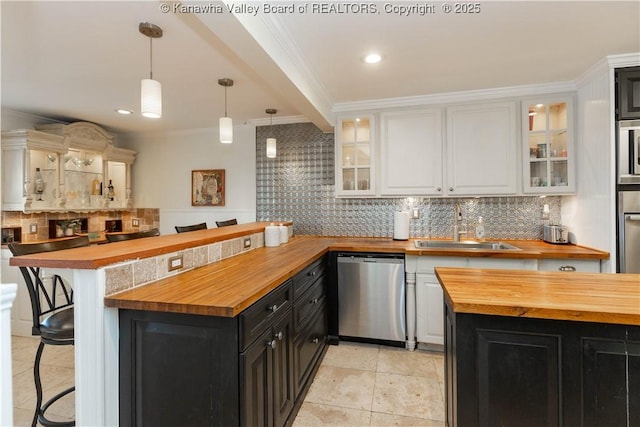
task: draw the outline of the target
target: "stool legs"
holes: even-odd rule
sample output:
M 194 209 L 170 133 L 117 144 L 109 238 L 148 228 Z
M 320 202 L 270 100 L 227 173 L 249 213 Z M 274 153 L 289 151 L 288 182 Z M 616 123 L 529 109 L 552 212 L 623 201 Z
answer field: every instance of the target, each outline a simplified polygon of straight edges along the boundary
M 42 340 L 38 347 L 34 363 L 34 378 L 36 390 L 36 407 L 33 420 L 32 421 L 32 427 L 36 427 L 39 421 L 44 426 L 75 426 L 75 421 L 57 422 L 48 420 L 45 416 L 46 410 L 55 402 L 59 399 L 75 390 L 75 386 L 64 390 L 54 396 L 42 405 L 43 393 L 40 375 L 40 363 L 45 344 Z

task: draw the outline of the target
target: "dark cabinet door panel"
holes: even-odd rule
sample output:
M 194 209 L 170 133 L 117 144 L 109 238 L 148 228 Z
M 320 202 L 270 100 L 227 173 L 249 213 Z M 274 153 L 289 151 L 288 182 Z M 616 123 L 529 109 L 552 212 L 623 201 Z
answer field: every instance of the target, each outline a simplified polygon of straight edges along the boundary
M 627 349 L 629 358 L 628 365 L 629 397 L 629 426 L 640 426 L 640 341 L 627 342 Z
M 294 391 L 293 366 L 293 337 L 292 333 L 293 325 L 293 321 L 292 312 L 290 311 L 281 320 L 274 324 L 273 331 L 276 342 L 275 348 L 271 350 L 273 352 L 271 377 L 273 400 L 273 410 L 274 426 L 279 427 L 284 425 L 293 407 L 295 398 Z
M 516 426 L 523 427 L 556 426 L 560 425 L 560 396 L 561 374 L 559 359 L 560 355 L 560 337 L 552 335 L 540 335 L 503 331 L 485 330 L 479 329 L 477 333 L 477 370 L 478 426 Z
M 238 424 L 237 401 L 237 380 L 238 368 L 236 322 L 230 319 L 213 318 L 120 310 L 120 324 L 128 324 L 128 328 L 121 328 L 120 345 L 121 352 L 120 365 L 120 426 L 220 426 Z
M 599 426 L 603 425 L 622 426 L 627 426 L 627 395 L 625 341 L 616 341 L 593 339 L 583 339 L 583 417 L 585 426 Z
M 242 415 L 241 420 L 244 427 L 262 426 L 268 427 L 273 425 L 272 412 L 273 398 L 270 392 L 270 367 L 273 357 L 271 345 L 272 339 L 272 331 L 268 330 L 258 337 L 255 343 L 248 348 L 240 357 L 242 393 L 240 405 Z
M 325 345 L 328 332 L 327 323 L 327 312 L 323 305 L 318 311 L 313 318 L 297 336 L 294 343 L 294 366 L 295 392 L 297 396 L 304 387 L 312 372 L 318 358 L 322 352 Z

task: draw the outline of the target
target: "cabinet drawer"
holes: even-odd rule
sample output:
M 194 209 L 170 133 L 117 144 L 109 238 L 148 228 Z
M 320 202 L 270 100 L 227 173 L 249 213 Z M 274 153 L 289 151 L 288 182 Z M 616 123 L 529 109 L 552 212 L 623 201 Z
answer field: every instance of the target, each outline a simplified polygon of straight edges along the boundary
M 294 310 L 294 320 L 295 330 L 298 331 L 302 325 L 307 320 L 324 304 L 326 293 L 325 294 L 324 278 L 320 277 L 313 285 L 309 291 L 302 296 L 294 305 L 293 312 Z
M 308 289 L 313 285 L 318 278 L 324 274 L 325 266 L 324 262 L 325 258 L 324 256 L 312 263 L 299 273 L 293 278 L 294 299 L 301 297 L 305 292 Z
M 570 259 L 540 259 L 538 266 L 538 270 L 551 271 L 565 271 L 570 272 L 574 271 L 583 272 L 600 272 L 600 260 Z
M 292 298 L 291 297 L 291 280 L 289 280 L 255 303 L 240 315 L 240 340 L 242 349 L 244 349 L 249 345 L 266 329 L 271 326 L 274 320 L 278 318 L 280 314 L 290 310 Z
M 294 378 L 295 392 L 296 398 L 304 387 L 310 376 L 325 345 L 326 339 L 328 333 L 327 324 L 327 310 L 325 305 L 319 307 L 319 311 L 313 317 L 312 321 L 307 324 L 296 337 L 294 341 Z

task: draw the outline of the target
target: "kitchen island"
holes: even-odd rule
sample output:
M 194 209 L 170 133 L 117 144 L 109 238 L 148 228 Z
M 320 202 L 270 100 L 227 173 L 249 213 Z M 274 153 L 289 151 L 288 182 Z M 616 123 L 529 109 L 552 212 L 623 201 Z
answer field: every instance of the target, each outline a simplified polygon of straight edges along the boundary
M 174 234 L 57 252 L 35 254 L 11 258 L 10 266 L 37 266 L 49 269 L 67 269 L 71 271 L 75 292 L 76 421 L 78 425 L 119 425 L 119 309 L 151 313 L 180 314 L 234 319 L 277 288 L 331 251 L 389 252 L 425 256 L 452 256 L 539 259 L 545 258 L 586 259 L 600 260 L 608 257 L 607 252 L 571 245 L 559 246 L 533 241 L 506 241 L 522 248 L 518 251 L 466 250 L 438 248 L 416 249 L 412 241 L 396 241 L 386 238 L 345 238 L 298 236 L 277 248 L 263 248 L 262 232 L 268 223 L 250 223 L 221 228 Z M 184 263 L 180 269 L 168 272 L 166 267 L 177 257 Z M 249 248 L 244 247 L 248 238 L 251 243 Z
M 481 269 L 436 268 L 436 274 L 445 292 L 445 366 L 447 426 L 492 426 L 496 425 L 541 426 L 640 426 L 640 295 L 640 275 L 520 271 Z

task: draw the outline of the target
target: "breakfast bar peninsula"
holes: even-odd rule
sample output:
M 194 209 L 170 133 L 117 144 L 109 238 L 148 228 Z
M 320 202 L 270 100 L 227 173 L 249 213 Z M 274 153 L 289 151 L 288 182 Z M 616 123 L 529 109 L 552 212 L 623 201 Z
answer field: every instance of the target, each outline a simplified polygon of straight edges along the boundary
M 446 407 L 447 426 L 482 426 L 636 426 L 640 425 L 640 275 L 560 272 L 513 271 L 481 269 L 436 268 L 436 274 L 445 294 L 445 349 Z
M 339 251 L 399 253 L 415 257 L 468 257 L 524 260 L 533 264 L 538 259 L 601 259 L 609 254 L 572 245 L 563 248 L 538 242 L 512 241 L 520 250 L 510 251 L 434 248 L 418 249 L 411 240 L 404 242 L 381 238 L 358 238 L 298 236 L 278 247 L 264 247 L 264 229 L 269 223 L 257 222 L 220 228 L 165 235 L 59 251 L 11 257 L 11 266 L 38 266 L 51 274 L 60 271 L 73 282 L 75 311 L 75 392 L 77 425 L 108 426 L 136 424 L 136 417 L 148 417 L 144 410 L 154 411 L 158 425 L 170 425 L 179 408 L 178 401 L 142 409 L 141 389 L 147 402 L 179 397 L 183 402 L 202 397 L 197 388 L 210 390 L 211 405 L 202 405 L 222 412 L 230 418 L 217 418 L 219 425 L 263 425 L 264 408 L 259 406 L 261 401 L 269 402 L 274 411 L 266 413 L 266 425 L 281 425 L 291 419 L 295 406 L 313 377 L 313 372 L 326 346 L 326 337 L 336 328 L 335 309 L 335 286 L 329 252 Z M 156 385 L 163 365 L 183 368 L 174 372 L 188 374 L 193 381 L 185 386 L 164 377 L 166 388 Z M 407 274 L 407 334 L 412 337 L 411 324 L 415 325 L 415 310 L 411 311 L 411 289 L 417 285 L 414 274 Z M 248 380 L 255 374 L 272 378 L 270 390 Z M 204 351 L 181 351 L 186 341 L 213 354 L 213 358 L 204 357 Z M 157 333 L 157 325 L 174 325 L 163 330 L 164 338 Z M 236 387 L 221 395 L 219 384 Z M 181 359 L 181 354 L 200 356 L 197 360 Z M 214 375 L 220 367 L 226 367 L 225 376 Z M 156 344 L 167 346 L 159 351 L 153 350 Z M 148 349 L 139 359 L 138 348 Z M 208 373 L 196 370 L 195 366 L 204 366 Z M 250 398 L 259 405 L 254 407 L 247 403 Z M 273 372 L 283 368 L 286 376 Z M 213 330 L 225 330 L 224 334 L 216 335 Z M 274 378 L 287 380 L 277 384 Z

